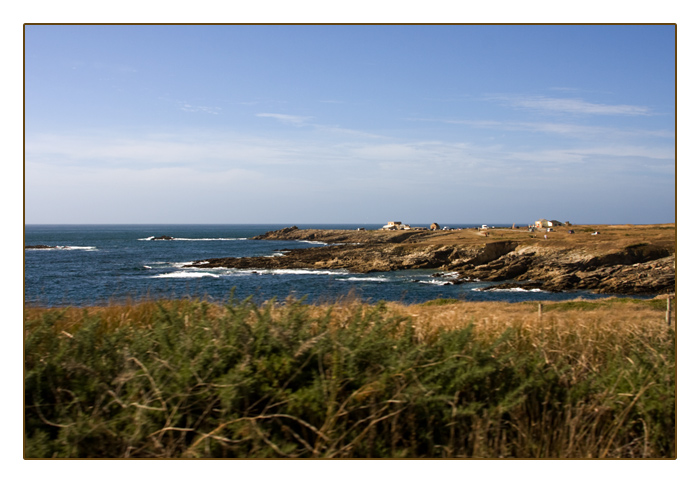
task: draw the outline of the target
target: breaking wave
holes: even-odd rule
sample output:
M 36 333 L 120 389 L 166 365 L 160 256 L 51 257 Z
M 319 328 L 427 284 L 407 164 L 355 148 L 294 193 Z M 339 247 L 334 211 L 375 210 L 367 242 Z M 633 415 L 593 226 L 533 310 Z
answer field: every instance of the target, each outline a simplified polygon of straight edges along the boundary
M 97 247 L 93 246 L 57 246 L 49 248 L 26 248 L 26 250 L 41 251 L 66 250 L 78 250 L 93 251 L 97 251 Z
M 175 237 L 171 239 L 167 239 L 165 240 L 161 239 L 157 239 L 153 236 L 144 238 L 140 238 L 137 240 L 144 241 L 233 241 L 248 240 L 248 238 L 181 238 Z
M 525 289 L 516 287 L 516 288 L 495 289 L 491 289 L 486 292 L 500 292 L 521 293 L 547 293 L 547 291 L 539 289 Z M 475 288 L 471 291 L 486 291 L 479 288 Z
M 345 271 L 335 270 L 325 270 L 303 269 L 253 269 L 249 270 L 239 270 L 239 272 L 250 273 L 262 274 L 281 275 L 336 275 L 346 273 Z
M 391 281 L 390 279 L 383 277 L 350 277 L 346 278 L 340 278 L 336 280 L 344 281 L 348 281 L 369 282 L 387 282 Z
M 418 280 L 418 283 L 429 284 L 442 286 L 445 285 L 449 285 L 453 283 L 451 281 L 435 280 Z
M 221 276 L 218 274 L 214 274 L 206 272 L 190 271 L 177 271 L 179 272 L 166 273 L 152 276 L 149 278 L 174 278 L 178 279 L 195 278 L 211 277 L 215 278 L 219 278 Z

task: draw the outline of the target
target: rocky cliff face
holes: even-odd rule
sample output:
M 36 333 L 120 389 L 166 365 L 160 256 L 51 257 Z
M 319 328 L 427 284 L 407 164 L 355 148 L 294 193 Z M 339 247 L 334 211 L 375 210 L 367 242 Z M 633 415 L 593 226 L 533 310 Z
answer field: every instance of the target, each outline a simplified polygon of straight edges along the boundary
M 218 258 L 195 262 L 190 266 L 200 266 L 251 269 L 255 268 L 266 269 L 295 268 L 331 269 L 344 269 L 357 273 L 425 268 L 439 268 L 449 265 L 451 260 L 475 257 L 477 253 L 468 249 L 438 245 L 415 245 L 411 246 L 379 243 L 357 245 L 338 245 L 289 250 L 282 257 Z
M 621 249 L 597 246 L 593 242 L 576 245 L 536 245 L 528 238 L 495 241 L 484 243 L 484 238 L 471 237 L 452 238 L 426 231 L 408 230 L 404 232 L 332 230 L 300 230 L 296 226 L 256 236 L 255 239 L 285 239 L 322 241 L 333 245 L 292 250 L 279 257 L 219 258 L 196 262 L 190 266 L 224 267 L 250 269 L 307 268 L 314 269 L 344 269 L 358 273 L 426 268 L 458 272 L 457 283 L 479 280 L 484 281 L 507 281 L 551 291 L 563 291 L 581 289 L 602 293 L 627 294 L 653 294 L 675 292 L 675 251 L 664 245 L 645 242 L 629 245 Z
M 578 251 L 573 251 L 528 247 L 521 250 L 516 250 L 485 264 L 472 267 L 459 268 L 460 277 L 488 281 L 504 281 L 509 280 L 535 282 L 545 291 L 562 291 L 580 289 L 593 291 L 599 293 L 646 294 L 669 293 L 675 291 L 675 255 L 670 254 L 668 250 L 657 247 L 649 247 L 637 250 L 626 249 L 622 251 L 596 256 L 587 255 Z

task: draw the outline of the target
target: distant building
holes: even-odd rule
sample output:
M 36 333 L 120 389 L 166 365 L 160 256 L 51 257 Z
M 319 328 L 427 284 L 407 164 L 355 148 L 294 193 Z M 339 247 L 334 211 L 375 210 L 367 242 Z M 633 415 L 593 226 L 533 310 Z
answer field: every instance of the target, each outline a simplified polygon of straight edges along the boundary
M 382 227 L 382 229 L 387 230 L 397 230 L 402 228 L 402 223 L 399 221 L 389 221 L 387 224 Z
M 439 224 L 435 223 L 432 223 L 430 226 L 430 230 L 439 230 L 440 228 Z
M 540 219 L 535 222 L 535 227 L 538 228 L 548 228 L 558 226 L 563 226 L 564 224 L 556 220 L 552 220 Z

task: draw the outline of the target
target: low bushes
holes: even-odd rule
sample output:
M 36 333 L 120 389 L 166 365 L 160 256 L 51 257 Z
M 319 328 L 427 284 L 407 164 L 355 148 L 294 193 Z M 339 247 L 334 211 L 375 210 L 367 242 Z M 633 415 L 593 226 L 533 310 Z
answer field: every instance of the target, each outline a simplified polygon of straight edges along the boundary
M 249 300 L 233 300 L 222 307 L 201 301 L 151 302 L 122 307 L 25 310 L 25 457 L 108 458 L 264 458 L 268 457 L 359 458 L 475 457 L 562 458 L 675 457 L 675 333 L 659 321 L 642 328 L 594 311 L 550 310 L 540 320 L 522 303 L 523 315 L 510 314 L 505 321 L 483 320 L 469 315 L 470 305 L 428 306 L 367 305 L 351 300 L 325 306 L 312 306 L 293 299 L 256 306 Z M 421 321 L 425 311 L 452 310 L 453 325 L 427 325 Z

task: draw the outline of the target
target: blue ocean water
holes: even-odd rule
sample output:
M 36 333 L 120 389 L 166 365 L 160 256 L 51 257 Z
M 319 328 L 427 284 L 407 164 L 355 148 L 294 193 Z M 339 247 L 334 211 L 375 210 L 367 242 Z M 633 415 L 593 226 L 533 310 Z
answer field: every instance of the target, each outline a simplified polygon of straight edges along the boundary
M 198 297 L 218 302 L 227 301 L 234 287 L 236 299 L 251 296 L 257 303 L 274 298 L 283 299 L 290 295 L 312 302 L 335 301 L 351 292 L 366 301 L 375 302 L 381 300 L 419 303 L 438 298 L 453 298 L 470 301 L 492 301 L 563 300 L 579 298 L 600 298 L 606 295 L 583 292 L 551 293 L 539 291 L 479 291 L 475 289 L 494 284 L 487 282 L 448 285 L 444 278 L 431 277 L 437 270 L 415 270 L 362 274 L 331 270 L 252 270 L 189 268 L 182 267 L 190 261 L 219 257 L 279 256 L 282 249 L 309 248 L 310 241 L 249 240 L 253 236 L 290 225 L 25 225 L 25 245 L 45 245 L 59 247 L 54 249 L 25 250 L 25 303 L 42 306 L 85 306 L 144 299 Z M 304 225 L 298 224 L 299 228 L 376 229 L 382 225 Z M 172 241 L 150 239 L 163 235 L 175 237 Z

